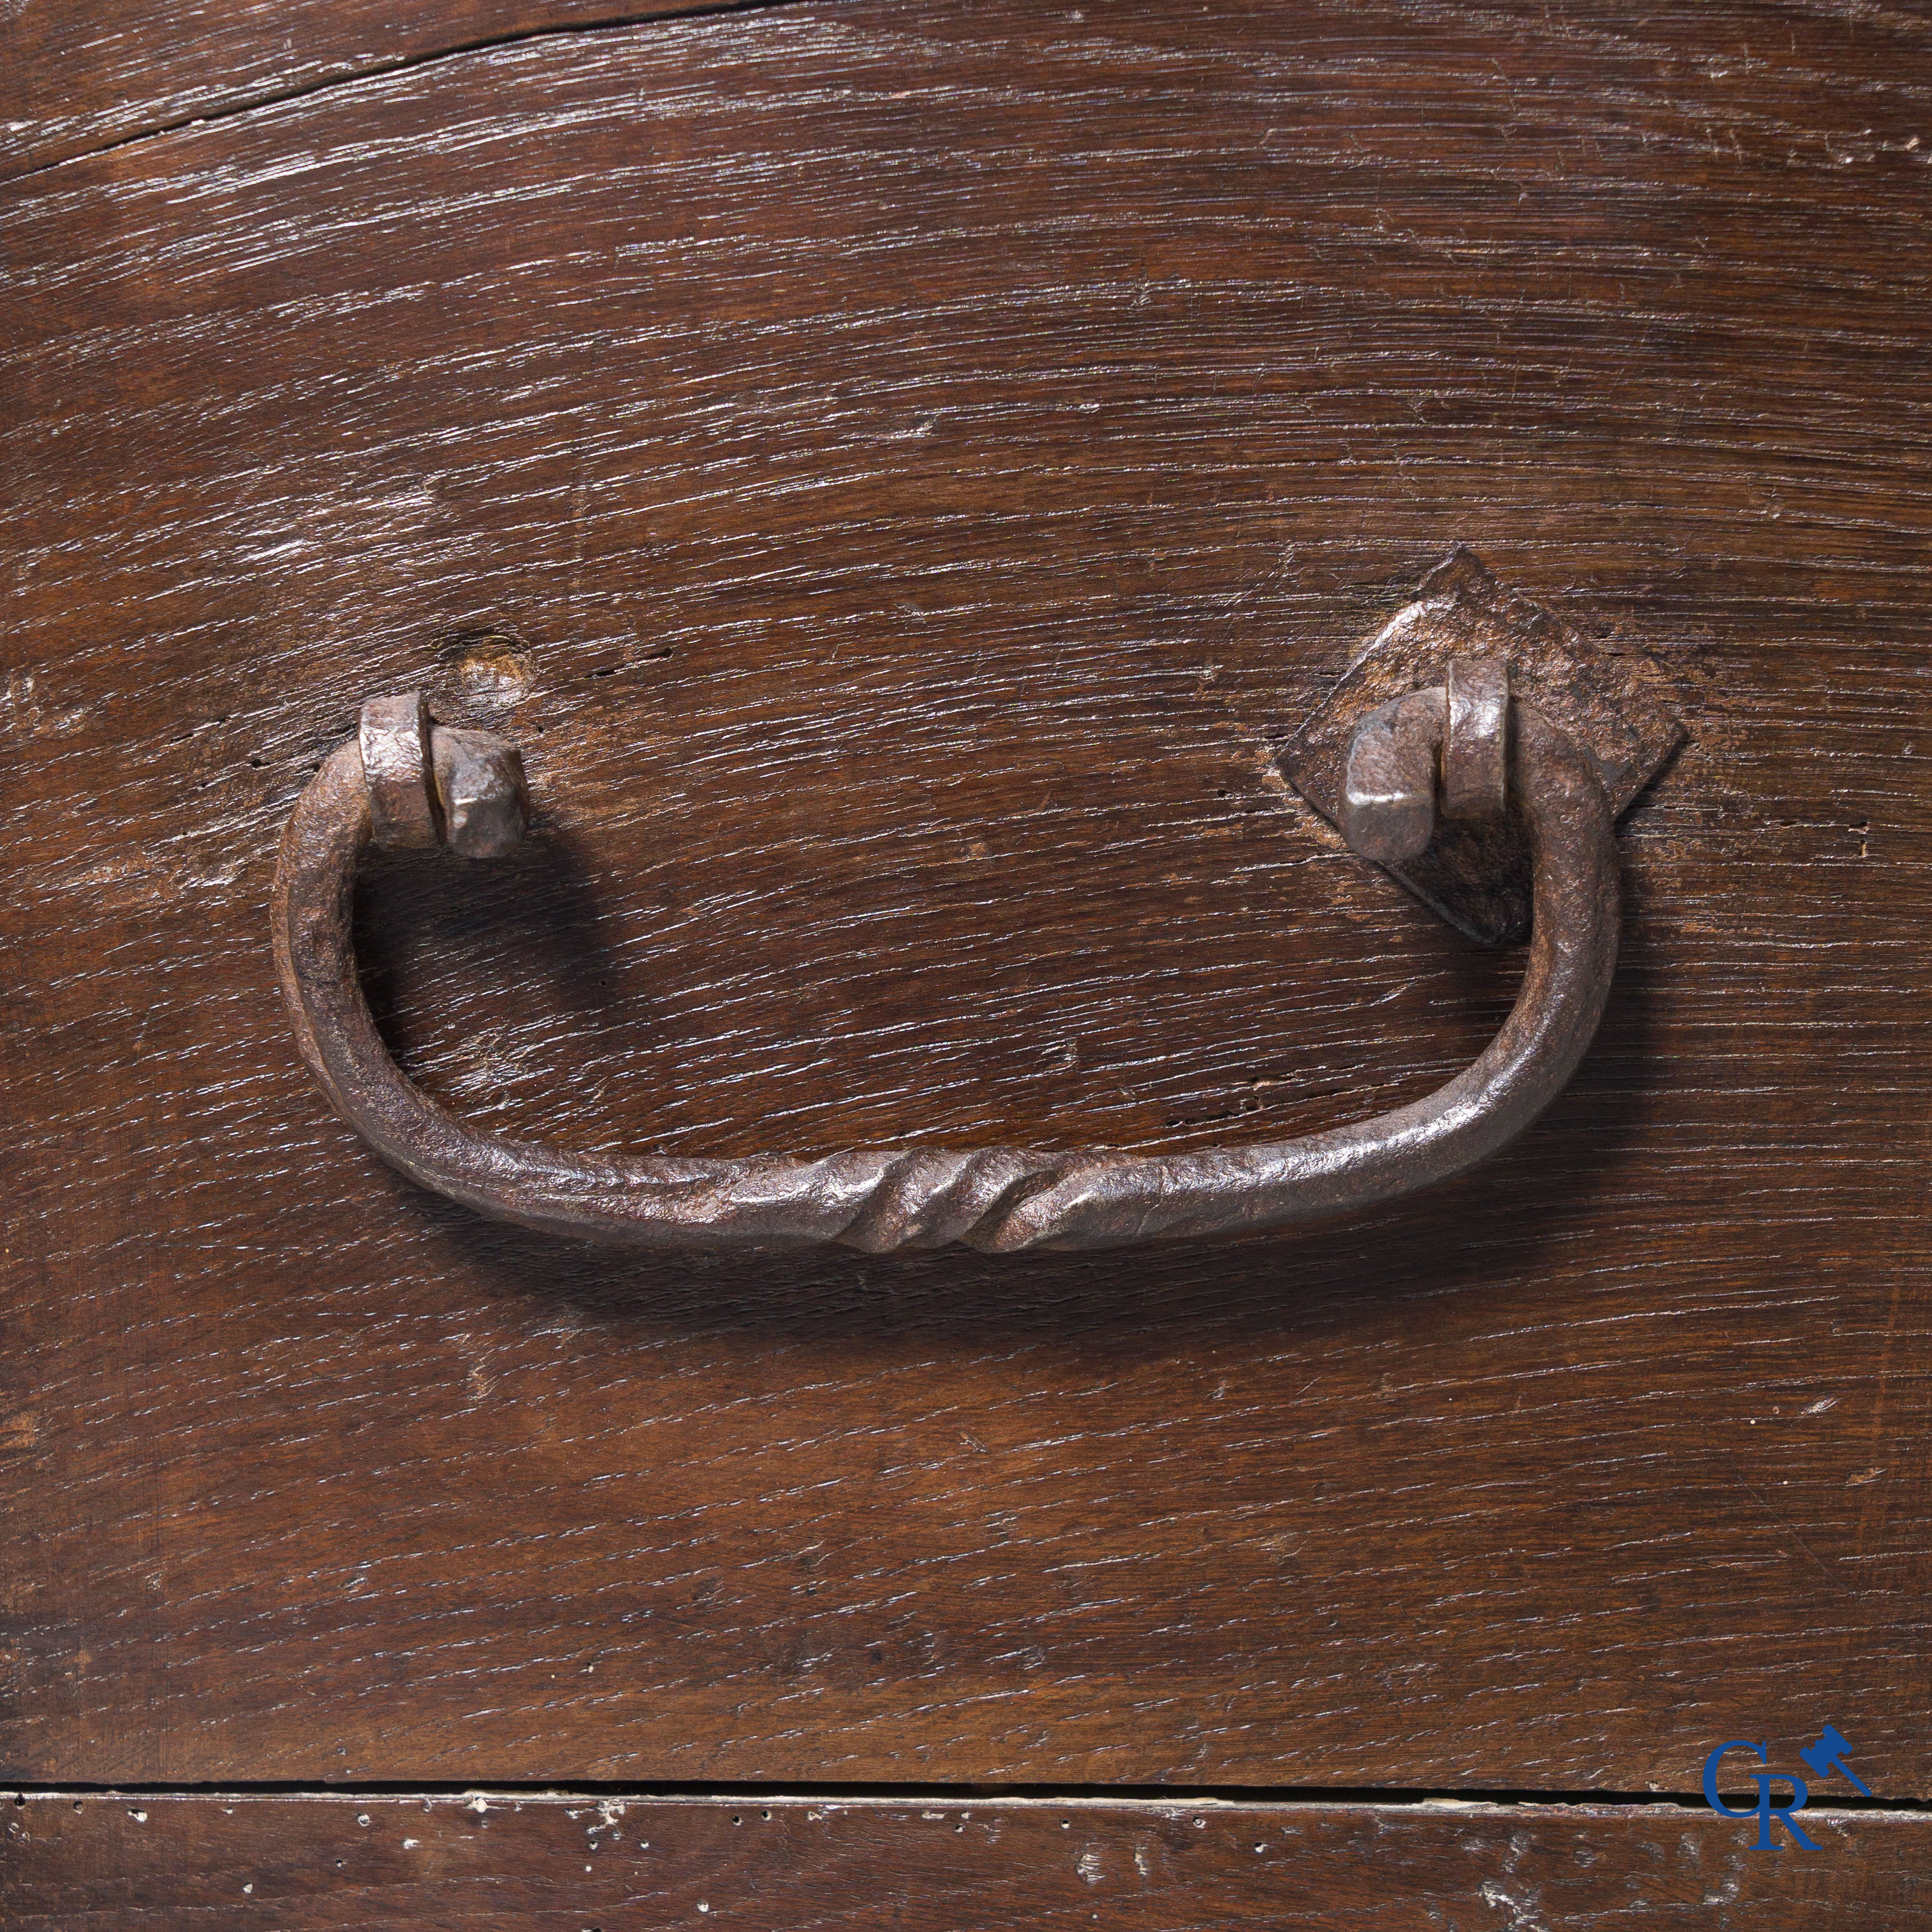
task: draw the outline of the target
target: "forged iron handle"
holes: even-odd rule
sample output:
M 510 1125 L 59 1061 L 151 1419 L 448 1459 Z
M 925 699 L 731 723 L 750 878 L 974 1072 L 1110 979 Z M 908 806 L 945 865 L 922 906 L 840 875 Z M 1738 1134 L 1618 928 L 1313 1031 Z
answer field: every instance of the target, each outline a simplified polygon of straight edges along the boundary
M 845 1246 L 873 1252 L 961 1243 L 985 1251 L 1100 1248 L 1154 1239 L 1259 1230 L 1388 1202 L 1461 1172 L 1502 1148 L 1532 1123 L 1567 1083 L 1595 1034 L 1613 973 L 1618 933 L 1613 814 L 1592 760 L 1542 712 L 1510 696 L 1500 659 L 1454 664 L 1445 684 L 1399 698 L 1363 719 L 1350 748 L 1342 825 L 1363 856 L 1394 865 L 1427 845 L 1438 805 L 1451 816 L 1494 815 L 1513 800 L 1528 826 L 1533 860 L 1533 926 L 1522 989 L 1498 1036 L 1469 1067 L 1426 1098 L 1358 1124 L 1297 1138 L 1150 1156 L 1106 1151 L 848 1150 L 817 1158 L 599 1160 L 478 1132 L 417 1088 L 398 1067 L 380 1039 L 361 988 L 351 930 L 353 882 L 366 845 L 445 844 L 478 857 L 506 850 L 523 831 L 526 807 L 518 754 L 499 738 L 434 724 L 416 694 L 366 705 L 360 733 L 329 756 L 298 801 L 281 840 L 273 901 L 275 959 L 302 1054 L 340 1114 L 390 1163 L 415 1181 L 490 1216 L 562 1234 L 652 1247 Z

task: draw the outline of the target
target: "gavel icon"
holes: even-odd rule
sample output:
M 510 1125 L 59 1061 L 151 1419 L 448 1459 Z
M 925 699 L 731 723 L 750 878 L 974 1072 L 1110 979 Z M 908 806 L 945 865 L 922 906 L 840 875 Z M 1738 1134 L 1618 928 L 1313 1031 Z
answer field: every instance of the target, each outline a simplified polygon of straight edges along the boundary
M 1799 1756 L 1816 1777 L 1824 1778 L 1834 1768 L 1864 1796 L 1872 1796 L 1867 1785 L 1844 1762 L 1844 1755 L 1850 1748 L 1847 1741 L 1832 1724 L 1827 1723 L 1820 1738 L 1813 1744 L 1801 1748 Z

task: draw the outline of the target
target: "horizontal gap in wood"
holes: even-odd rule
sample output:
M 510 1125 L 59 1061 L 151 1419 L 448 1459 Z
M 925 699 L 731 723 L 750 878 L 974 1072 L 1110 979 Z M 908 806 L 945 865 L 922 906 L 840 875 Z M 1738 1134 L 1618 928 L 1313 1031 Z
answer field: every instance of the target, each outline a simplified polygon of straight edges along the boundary
M 1323 1786 L 1196 1786 L 817 1784 L 740 1784 L 502 1781 L 469 1782 L 405 1780 L 331 1784 L 299 1781 L 130 1784 L 8 1783 L 0 1792 L 19 1802 L 46 1798 L 314 1798 L 350 1802 L 360 1798 L 478 1797 L 506 1802 L 596 1800 L 867 1803 L 946 1802 L 1245 1806 L 1311 1805 L 1571 1807 L 1707 1810 L 1702 1792 L 1471 1790 Z M 1875 1815 L 1932 1815 L 1932 1800 L 1833 1796 L 1808 1810 Z

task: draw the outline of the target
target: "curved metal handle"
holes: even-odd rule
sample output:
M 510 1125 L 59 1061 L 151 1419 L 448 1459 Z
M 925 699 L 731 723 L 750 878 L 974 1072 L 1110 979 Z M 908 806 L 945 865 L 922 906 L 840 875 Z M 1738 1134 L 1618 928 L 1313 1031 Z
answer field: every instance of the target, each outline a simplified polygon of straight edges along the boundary
M 276 962 L 302 1054 L 339 1112 L 389 1163 L 418 1183 L 490 1216 L 543 1230 L 637 1245 L 778 1246 L 835 1243 L 873 1252 L 962 1243 L 985 1251 L 1096 1248 L 1156 1238 L 1262 1229 L 1391 1200 L 1469 1168 L 1521 1134 L 1565 1085 L 1596 1032 L 1614 968 L 1618 928 L 1612 812 L 1592 760 L 1542 712 L 1510 697 L 1499 660 L 1455 664 L 1447 683 L 1393 700 L 1362 721 L 1350 751 L 1343 824 L 1363 856 L 1397 863 L 1429 843 L 1438 802 L 1455 815 L 1496 814 L 1512 800 L 1527 823 L 1533 857 L 1534 916 L 1528 965 L 1517 1000 L 1497 1037 L 1469 1067 L 1426 1098 L 1356 1124 L 1301 1138 L 1164 1156 L 1085 1151 L 848 1150 L 818 1158 L 597 1160 L 477 1132 L 412 1085 L 384 1048 L 361 989 L 351 932 L 352 886 L 366 845 L 446 844 L 475 856 L 503 851 L 521 834 L 526 808 L 518 754 L 500 739 L 435 724 L 415 694 L 365 706 L 361 734 L 330 755 L 298 800 L 281 840 L 273 905 Z

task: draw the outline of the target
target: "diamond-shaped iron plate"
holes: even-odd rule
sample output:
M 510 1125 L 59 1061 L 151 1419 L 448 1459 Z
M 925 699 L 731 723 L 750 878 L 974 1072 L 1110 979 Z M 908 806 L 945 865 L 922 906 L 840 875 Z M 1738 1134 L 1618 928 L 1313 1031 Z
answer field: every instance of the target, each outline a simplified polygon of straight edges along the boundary
M 1324 702 L 1280 749 L 1281 768 L 1304 799 L 1339 827 L 1345 759 L 1357 724 L 1388 700 L 1442 681 L 1454 657 L 1506 657 L 1513 692 L 1555 721 L 1594 760 L 1615 813 L 1623 812 L 1684 740 L 1670 681 L 1651 658 L 1622 646 L 1592 645 L 1550 613 L 1502 587 L 1472 551 L 1460 548 L 1420 584 L 1418 593 L 1364 648 Z M 1420 858 L 1389 871 L 1408 891 L 1471 937 L 1490 945 L 1522 937 L 1530 925 L 1531 886 L 1528 839 L 1514 813 L 1486 824 L 1439 819 L 1435 840 Z

